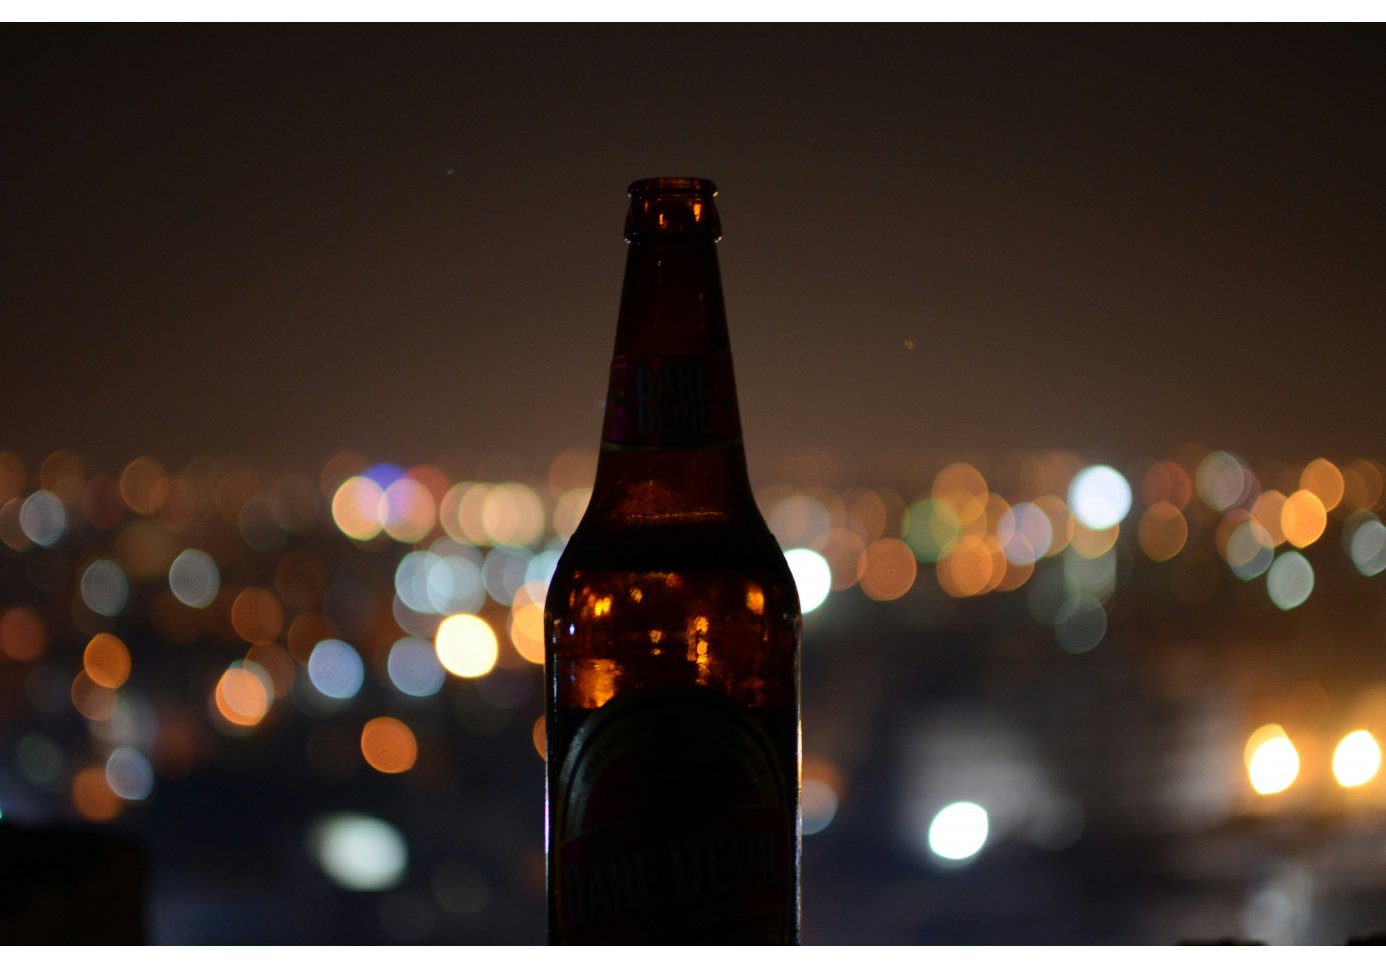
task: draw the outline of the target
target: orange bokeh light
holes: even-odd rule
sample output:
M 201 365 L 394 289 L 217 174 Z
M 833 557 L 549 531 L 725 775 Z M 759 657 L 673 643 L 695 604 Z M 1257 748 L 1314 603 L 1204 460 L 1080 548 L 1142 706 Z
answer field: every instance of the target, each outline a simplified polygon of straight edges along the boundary
M 1281 514 L 1281 526 L 1286 539 L 1297 548 L 1304 548 L 1318 540 L 1324 532 L 1327 522 L 1326 507 L 1318 496 L 1308 490 L 1299 490 L 1288 497 Z
M 930 495 L 939 500 L 947 500 L 961 510 L 972 498 L 985 503 L 988 493 L 988 485 L 982 473 L 972 465 L 964 462 L 957 462 L 944 468 L 935 476 Z
M 1282 524 L 1284 511 L 1288 500 L 1284 494 L 1276 490 L 1267 490 L 1257 498 L 1251 509 L 1251 516 L 1269 535 L 1272 547 L 1276 547 L 1284 543 L 1287 537 Z
M 286 644 L 291 655 L 298 664 L 306 666 L 313 649 L 320 640 L 340 637 L 335 625 L 322 614 L 314 612 L 305 612 L 296 616 L 290 624 L 286 637 Z
M 833 529 L 828 534 L 819 551 L 827 562 L 832 576 L 832 590 L 841 591 L 856 585 L 866 570 L 866 544 L 856 531 L 845 529 Z
M 1177 510 L 1185 508 L 1192 497 L 1193 491 L 1193 483 L 1187 471 L 1179 464 L 1171 460 L 1162 460 L 1152 465 L 1144 475 L 1141 486 L 1141 496 L 1146 506 L 1154 506 L 1161 503 L 1169 504 Z
M 260 675 L 238 662 L 226 670 L 218 681 L 214 695 L 216 709 L 227 722 L 235 726 L 252 727 L 258 724 L 268 712 L 270 703 L 270 689 Z
M 23 460 L 11 451 L 0 451 L 0 506 L 12 499 L 23 495 L 27 478 L 27 474 Z
M 295 661 L 286 649 L 276 644 L 260 643 L 251 646 L 246 655 L 246 661 L 255 665 L 264 671 L 271 681 L 274 698 L 283 698 L 288 695 L 292 687 L 295 675 Z
M 363 727 L 360 744 L 363 757 L 372 768 L 385 774 L 396 774 L 406 772 L 413 767 L 417 759 L 418 747 L 415 735 L 405 723 L 391 717 L 382 716 L 371 720 Z
M 909 546 L 899 539 L 887 538 L 872 543 L 865 551 L 866 565 L 860 580 L 861 589 L 868 597 L 878 601 L 888 601 L 896 599 L 907 593 L 917 577 L 917 562 Z
M 1345 484 L 1342 472 L 1330 460 L 1319 458 L 1310 462 L 1300 474 L 1300 487 L 1314 494 L 1321 501 L 1326 511 L 1332 511 L 1342 500 L 1344 496 Z
M 39 476 L 40 486 L 54 495 L 65 505 L 71 505 L 80 499 L 85 483 L 86 471 L 82 460 L 75 454 L 68 450 L 60 449 L 48 455 L 40 465 Z
M 14 660 L 24 662 L 36 660 L 43 652 L 46 645 L 46 636 L 42 621 L 29 608 L 17 607 L 0 613 L 0 652 Z
M 1012 591 L 1022 587 L 1033 575 L 1036 568 L 1032 562 L 1015 563 L 1006 559 L 1003 552 L 1002 559 L 1004 566 L 1004 572 L 992 590 L 999 591 Z
M 1040 508 L 1050 520 L 1053 537 L 1044 557 L 1051 557 L 1058 554 L 1068 547 L 1075 534 L 1077 523 L 1071 511 L 1063 500 L 1055 495 L 1045 494 L 1036 498 L 1033 502 L 1036 507 Z
M 981 536 L 971 535 L 962 540 L 947 557 L 938 562 L 937 575 L 940 586 L 952 597 L 969 597 L 983 594 L 999 585 L 1006 575 L 1006 561 L 998 541 L 990 535 Z
M 1116 544 L 1120 531 L 1120 524 L 1100 529 L 1093 529 L 1077 523 L 1071 535 L 1070 545 L 1077 554 L 1085 558 L 1096 559 L 1110 551 Z
M 79 771 L 73 778 L 70 793 L 74 807 L 84 819 L 93 822 L 103 822 L 111 820 L 120 814 L 123 804 L 121 800 L 110 788 L 107 782 L 104 768 L 100 766 L 88 766 Z
M 1179 554 L 1186 544 L 1188 536 L 1188 525 L 1179 507 L 1171 501 L 1161 501 L 1147 508 L 1142 516 L 1138 528 L 1138 539 L 1144 553 L 1153 561 L 1160 562 L 1167 561 Z
M 110 719 L 114 712 L 118 693 L 113 689 L 97 684 L 85 671 L 77 674 L 71 687 L 70 696 L 74 707 L 84 718 L 96 722 L 104 722 Z
M 866 542 L 875 541 L 883 536 L 887 525 L 888 511 L 885 503 L 880 494 L 873 490 L 865 490 L 855 495 L 847 512 L 846 527 L 862 539 L 863 549 Z
M 511 641 L 516 651 L 522 658 L 531 663 L 543 665 L 545 656 L 544 631 L 544 606 L 542 602 L 522 601 L 518 600 L 512 609 L 508 624 Z
M 332 496 L 331 507 L 333 520 L 341 532 L 354 540 L 369 541 L 381 533 L 382 525 L 380 506 L 383 491 L 373 480 L 360 476 L 354 476 L 343 482 Z
M 546 742 L 546 720 L 544 716 L 540 716 L 536 720 L 532 728 L 532 742 L 541 759 L 547 759 Z
M 122 472 L 119 481 L 120 495 L 128 506 L 140 515 L 151 516 L 161 508 L 169 496 L 170 482 L 162 466 L 151 457 L 139 457 L 129 463 Z
M 83 658 L 83 666 L 86 673 L 95 684 L 111 689 L 118 689 L 126 682 L 131 670 L 131 659 L 129 651 L 125 644 L 116 636 L 108 633 L 97 633 L 89 642 L 84 651 Z
M 1360 458 L 1351 462 L 1343 469 L 1344 487 L 1343 504 L 1348 511 L 1374 509 L 1381 504 L 1384 486 L 1382 468 L 1374 461 Z
M 247 587 L 236 596 L 231 609 L 231 622 L 238 636 L 250 643 L 273 643 L 283 629 L 283 608 L 273 593 L 261 587 Z

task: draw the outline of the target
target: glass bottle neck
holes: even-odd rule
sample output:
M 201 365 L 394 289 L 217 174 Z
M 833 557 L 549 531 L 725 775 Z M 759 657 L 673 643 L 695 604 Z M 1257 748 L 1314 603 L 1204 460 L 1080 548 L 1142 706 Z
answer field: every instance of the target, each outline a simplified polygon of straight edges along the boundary
M 592 504 L 599 517 L 646 524 L 692 523 L 714 519 L 730 520 L 755 509 L 746 470 L 727 328 L 714 238 L 663 239 L 656 237 L 630 241 L 607 400 L 602 449 Z
M 628 252 L 615 346 L 615 355 L 726 352 L 730 350 L 715 238 L 673 238 L 665 241 L 655 237 L 628 241 Z

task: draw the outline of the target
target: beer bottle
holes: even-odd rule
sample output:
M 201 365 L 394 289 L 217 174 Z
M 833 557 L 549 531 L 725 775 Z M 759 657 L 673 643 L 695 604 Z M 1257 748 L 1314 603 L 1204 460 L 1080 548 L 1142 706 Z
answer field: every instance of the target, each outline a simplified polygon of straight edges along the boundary
M 754 503 L 746 469 L 716 251 L 721 231 L 710 180 L 661 177 L 633 183 L 625 230 L 628 252 L 595 486 L 589 506 L 558 563 L 546 600 L 547 744 L 547 848 L 550 940 L 559 943 L 797 943 L 799 932 L 799 649 L 801 620 L 797 593 L 783 555 Z

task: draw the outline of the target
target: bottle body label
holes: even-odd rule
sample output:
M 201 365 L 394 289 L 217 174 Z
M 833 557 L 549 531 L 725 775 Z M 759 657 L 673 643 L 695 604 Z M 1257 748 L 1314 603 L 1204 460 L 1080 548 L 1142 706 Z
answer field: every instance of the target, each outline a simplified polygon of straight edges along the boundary
M 769 712 L 760 717 L 713 690 L 702 688 L 652 688 L 623 694 L 589 715 L 576 730 L 557 778 L 553 828 L 554 867 L 551 872 L 557 940 L 569 942 L 791 942 L 796 918 L 797 771 L 786 763 L 789 728 L 797 745 L 797 722 L 777 723 Z
M 619 445 L 643 447 L 699 447 L 737 440 L 741 434 L 730 352 L 700 354 L 618 355 L 612 361 L 603 435 L 604 441 Z

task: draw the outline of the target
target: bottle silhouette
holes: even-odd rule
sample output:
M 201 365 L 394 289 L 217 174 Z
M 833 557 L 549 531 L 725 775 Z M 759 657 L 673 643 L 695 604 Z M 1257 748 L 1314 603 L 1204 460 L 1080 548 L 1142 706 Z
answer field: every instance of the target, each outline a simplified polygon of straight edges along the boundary
M 755 504 L 746 469 L 716 251 L 721 231 L 710 180 L 662 177 L 633 183 L 625 231 L 628 253 L 596 480 L 588 509 L 560 559 L 546 599 L 547 745 L 547 846 L 550 941 L 558 943 L 797 943 L 799 936 L 799 602 L 785 559 Z

